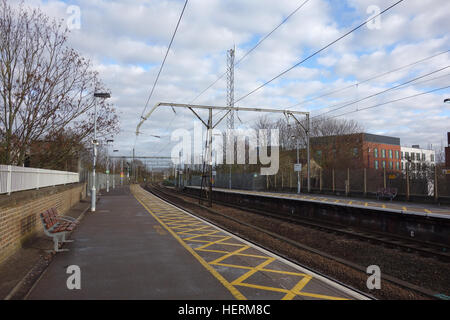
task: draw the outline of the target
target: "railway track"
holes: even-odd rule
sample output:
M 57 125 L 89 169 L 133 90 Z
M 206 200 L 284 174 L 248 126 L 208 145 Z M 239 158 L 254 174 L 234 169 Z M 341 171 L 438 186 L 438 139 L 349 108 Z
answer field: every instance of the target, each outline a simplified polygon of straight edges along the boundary
M 314 222 L 306 221 L 300 221 L 291 217 L 284 217 L 279 215 L 241 207 L 214 201 L 215 203 L 243 211 L 263 215 L 270 219 L 276 219 L 296 224 L 301 224 L 316 229 L 352 237 L 357 239 L 390 246 L 391 247 L 400 247 L 404 249 L 408 246 L 409 251 L 420 252 L 435 256 L 435 251 L 431 252 L 416 245 L 412 246 L 400 243 L 396 240 L 388 239 L 364 233 L 345 230 L 331 226 L 325 226 Z M 249 224 L 245 222 L 212 209 L 198 204 L 189 203 L 213 214 L 218 215 L 232 221 L 253 229 L 266 235 L 289 244 L 299 249 L 304 250 L 341 264 L 360 272 L 366 273 L 366 268 L 350 261 L 327 253 L 305 245 L 270 230 Z M 146 189 L 162 199 L 195 215 L 197 214 L 179 204 L 180 201 L 184 201 L 176 191 L 156 186 L 146 187 Z M 438 293 L 432 291 L 391 276 L 384 274 L 382 279 L 403 288 L 418 293 L 423 296 L 433 299 L 439 299 Z M 198 199 L 197 197 L 183 193 L 182 196 L 186 196 L 190 198 Z M 298 264 L 298 262 L 291 259 L 283 255 L 283 257 Z M 270 251 L 274 251 L 269 248 L 264 248 Z M 448 258 L 445 252 L 443 257 Z M 281 253 L 277 252 L 278 256 Z M 258 245 L 262 246 L 259 242 Z M 317 272 L 317 270 L 312 271 Z
M 323 231 L 331 233 L 338 234 L 351 238 L 372 243 L 386 246 L 386 247 L 399 249 L 406 252 L 413 253 L 417 253 L 427 257 L 432 257 L 444 262 L 450 262 L 450 253 L 448 252 L 448 248 L 440 244 L 401 237 L 389 234 L 362 231 L 335 224 L 322 222 L 304 217 L 300 218 L 296 217 L 293 215 L 279 214 L 236 205 L 216 200 L 212 202 L 225 206 L 239 209 L 272 218 L 274 218 Z M 192 198 L 196 198 L 195 196 L 185 193 L 182 194 Z

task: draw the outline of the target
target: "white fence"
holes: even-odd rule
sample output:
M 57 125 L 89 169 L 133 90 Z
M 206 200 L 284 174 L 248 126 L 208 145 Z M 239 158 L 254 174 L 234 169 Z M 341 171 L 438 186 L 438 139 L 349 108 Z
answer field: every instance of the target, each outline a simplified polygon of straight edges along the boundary
M 101 191 L 99 190 L 107 189 L 108 174 L 96 172 L 95 182 L 97 192 Z M 113 186 L 117 187 L 121 185 L 121 182 L 120 175 L 116 174 L 115 175 L 111 174 L 109 176 L 109 188 L 113 190 Z M 90 195 L 92 187 L 93 181 L 92 176 L 92 172 L 88 172 L 90 173 L 85 173 L 87 185 L 87 194 Z
M 79 182 L 79 175 L 78 173 L 62 171 L 13 166 L 0 165 L 0 194 L 15 192 L 18 191 L 43 188 L 44 187 L 60 185 Z

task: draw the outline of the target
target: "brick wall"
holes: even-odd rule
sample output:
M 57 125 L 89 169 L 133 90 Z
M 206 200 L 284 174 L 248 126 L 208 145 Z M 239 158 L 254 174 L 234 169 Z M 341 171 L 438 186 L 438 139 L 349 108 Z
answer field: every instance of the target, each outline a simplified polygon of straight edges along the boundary
M 68 186 L 48 192 L 43 191 L 41 194 L 31 196 L 27 199 L 23 199 L 19 202 L 11 201 L 11 205 L 4 204 L 0 209 L 0 264 L 21 247 L 23 241 L 30 237 L 43 232 L 43 227 L 38 214 L 52 207 L 56 207 L 59 214 L 64 214 L 73 206 L 86 196 L 85 191 L 85 184 L 77 184 L 72 187 Z

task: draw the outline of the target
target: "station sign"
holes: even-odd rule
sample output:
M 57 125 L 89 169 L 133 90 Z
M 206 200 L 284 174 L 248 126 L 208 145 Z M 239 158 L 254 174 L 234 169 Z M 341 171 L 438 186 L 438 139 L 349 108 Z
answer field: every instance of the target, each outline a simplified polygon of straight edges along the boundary
M 450 175 L 450 169 L 443 169 L 443 174 L 448 175 Z
M 392 175 L 389 175 L 389 179 L 392 179 L 390 180 L 395 179 L 398 177 L 394 174 L 390 174 Z
M 302 170 L 302 164 L 294 164 L 294 171 L 297 172 L 301 172 Z

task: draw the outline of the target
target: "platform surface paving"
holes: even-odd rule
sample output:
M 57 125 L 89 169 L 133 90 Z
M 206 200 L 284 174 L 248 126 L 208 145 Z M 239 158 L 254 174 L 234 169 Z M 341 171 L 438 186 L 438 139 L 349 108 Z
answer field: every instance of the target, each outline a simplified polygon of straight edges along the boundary
M 46 271 L 26 299 L 185 299 L 189 300 L 204 299 L 208 300 L 221 299 L 359 299 L 363 297 L 352 291 L 290 263 L 180 210 L 152 195 L 138 186 L 132 186 L 131 191 L 127 188 L 117 189 L 102 197 L 97 206 L 97 211 L 86 215 L 71 237 L 76 241 L 64 246 L 71 251 L 58 253 Z M 66 283 L 69 276 L 65 271 L 69 265 L 78 265 L 81 271 L 81 290 L 68 290 Z

